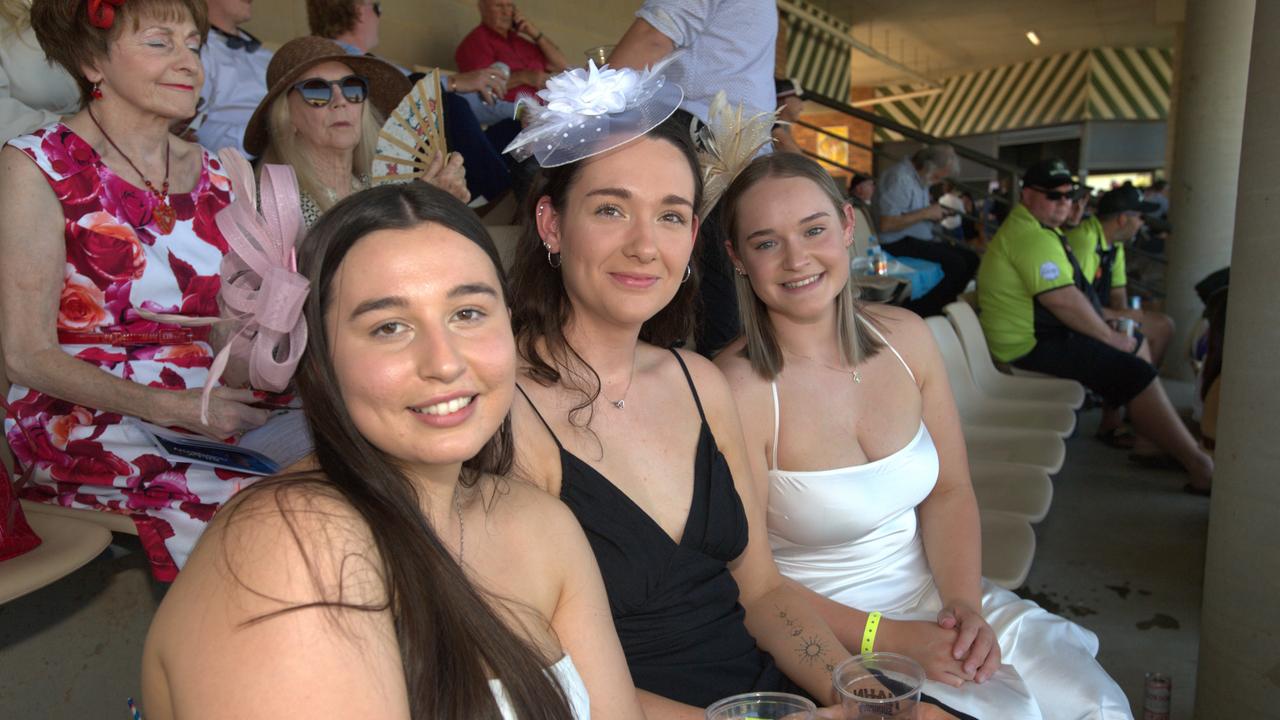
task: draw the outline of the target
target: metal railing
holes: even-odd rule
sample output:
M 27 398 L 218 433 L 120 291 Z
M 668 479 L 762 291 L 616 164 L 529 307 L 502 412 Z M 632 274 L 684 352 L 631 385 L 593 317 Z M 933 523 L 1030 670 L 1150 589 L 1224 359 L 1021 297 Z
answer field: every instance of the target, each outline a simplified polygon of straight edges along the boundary
M 904 125 L 874 112 L 859 108 L 814 92 L 805 92 L 804 100 L 865 122 L 915 141 L 931 145 L 940 144 L 952 147 L 959 157 L 996 171 L 997 176 L 1008 176 L 1008 196 L 993 195 L 987 188 L 949 178 L 954 185 L 968 191 L 977 200 L 992 197 L 1011 208 L 1017 201 L 1017 180 L 1022 170 L 1016 166 L 967 147 Z M 807 122 L 797 120 L 795 124 L 835 139 L 853 147 L 870 152 L 877 158 L 887 155 L 883 149 L 842 136 Z M 856 172 L 853 168 L 834 160 L 806 151 L 807 155 L 850 172 Z

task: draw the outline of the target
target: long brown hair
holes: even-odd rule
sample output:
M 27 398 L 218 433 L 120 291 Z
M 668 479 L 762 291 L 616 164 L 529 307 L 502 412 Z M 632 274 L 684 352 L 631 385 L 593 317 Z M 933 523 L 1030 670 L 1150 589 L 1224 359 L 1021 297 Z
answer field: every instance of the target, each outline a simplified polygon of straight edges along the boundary
M 304 309 L 310 339 L 295 378 L 314 440 L 320 473 L 290 475 L 255 484 L 243 493 L 275 491 L 277 505 L 288 521 L 290 512 L 281 493 L 300 486 L 337 495 L 363 518 L 376 546 L 387 602 L 378 606 L 355 605 L 339 599 L 293 606 L 250 622 L 260 622 L 282 612 L 317 606 L 369 612 L 391 611 L 403 664 L 411 714 L 415 720 L 498 720 L 500 716 L 488 678 L 500 680 L 518 717 L 524 720 L 570 720 L 572 716 L 562 689 L 545 672 L 548 660 L 504 623 L 485 598 L 471 583 L 422 513 L 417 491 L 393 458 L 376 448 L 359 432 L 340 393 L 324 317 L 334 294 L 332 282 L 349 250 L 367 235 L 380 230 L 413 228 L 424 223 L 437 223 L 466 237 L 487 253 L 497 273 L 504 298 L 510 297 L 497 250 L 478 218 L 452 196 L 423 182 L 378 187 L 350 195 L 321 217 L 302 246 L 300 266 L 312 284 Z M 509 417 L 475 457 L 465 462 L 458 482 L 471 487 L 484 475 L 506 475 L 511 469 L 514 452 Z
M 569 193 L 585 162 L 578 162 L 542 170 L 522 210 L 522 230 L 512 268 L 512 289 L 519 301 L 513 309 L 512 321 L 518 349 L 534 380 L 546 386 L 562 382 L 582 394 L 583 400 L 570 411 L 570 421 L 581 427 L 589 426 L 593 404 L 601 389 L 600 377 L 568 342 L 563 332 L 573 310 L 560 272 L 550 265 L 536 225 L 536 208 L 540 197 L 547 196 L 558 214 L 565 212 Z M 639 340 L 660 347 L 672 347 L 688 338 L 693 328 L 698 291 L 698 272 L 695 266 L 688 280 L 681 285 L 672 301 L 642 325 Z M 703 188 L 698 160 L 686 122 L 677 115 L 660 124 L 645 136 L 670 142 L 684 155 L 694 179 L 693 208 L 700 207 Z
M 722 216 L 728 237 L 736 253 L 742 256 L 742 247 L 739 241 L 738 211 L 743 195 L 759 182 L 771 178 L 803 178 L 815 183 L 832 202 L 837 212 L 849 203 L 829 174 L 815 161 L 801 154 L 780 152 L 755 158 L 731 183 L 721 202 Z M 765 304 L 755 293 L 748 277 L 735 273 L 734 279 L 740 317 L 746 340 L 742 353 L 750 362 L 754 371 L 765 379 L 772 380 L 783 370 L 784 359 Z M 873 357 L 883 345 L 864 323 L 873 322 L 856 297 L 854 283 L 849 279 L 835 300 L 838 341 L 843 359 L 850 367 Z M 860 316 L 864 324 L 857 323 Z

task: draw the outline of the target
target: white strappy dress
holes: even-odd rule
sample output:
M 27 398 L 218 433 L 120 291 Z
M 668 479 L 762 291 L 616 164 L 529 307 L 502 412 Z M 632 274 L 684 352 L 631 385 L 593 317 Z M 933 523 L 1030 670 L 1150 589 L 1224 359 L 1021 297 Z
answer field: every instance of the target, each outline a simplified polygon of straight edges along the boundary
M 562 689 L 567 699 L 574 718 L 578 720 L 590 720 L 590 710 L 588 693 L 584 683 L 570 656 L 566 652 L 560 660 L 548 668 L 547 672 Z M 506 691 L 499 680 L 490 680 L 490 686 L 504 720 L 518 720 L 512 708 Z
M 878 610 L 891 619 L 935 621 L 942 606 L 921 538 L 916 508 L 933 490 L 939 473 L 939 457 L 924 422 L 906 446 L 889 456 L 861 465 L 820 471 L 790 472 L 777 467 L 779 424 L 778 389 L 773 383 L 774 436 L 767 524 L 775 559 L 781 572 L 828 598 L 863 611 Z M 982 614 L 997 635 L 1004 664 L 994 677 L 982 685 L 968 683 L 957 689 L 941 683 L 927 681 L 924 692 L 955 708 L 985 720 L 1027 719 L 1132 718 L 1127 697 L 1094 659 L 1099 645 L 1095 634 L 983 579 Z M 887 348 L 903 359 L 886 341 Z

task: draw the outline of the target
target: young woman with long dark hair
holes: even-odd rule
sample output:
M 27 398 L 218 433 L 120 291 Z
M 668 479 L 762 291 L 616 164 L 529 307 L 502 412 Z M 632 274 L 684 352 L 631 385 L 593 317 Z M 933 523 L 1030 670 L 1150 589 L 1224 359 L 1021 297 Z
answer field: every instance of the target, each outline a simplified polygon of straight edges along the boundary
M 860 647 L 870 612 L 881 613 L 874 648 L 910 655 L 928 671 L 927 692 L 956 709 L 984 718 L 1130 718 L 1126 697 L 1096 661 L 1097 639 L 1091 632 L 981 579 L 979 521 L 960 424 L 941 356 L 925 323 L 912 312 L 883 305 L 870 310 L 856 301 L 849 277 L 849 247 L 854 233 L 852 208 L 821 165 L 802 155 L 778 154 L 753 160 L 733 181 L 722 200 L 745 335 L 715 359 L 726 375 L 742 417 L 749 463 L 767 482 L 769 537 L 780 572 L 809 589 L 808 598 L 848 647 Z
M 581 529 L 563 505 L 534 488 L 504 479 L 513 458 L 509 416 L 517 363 L 507 304 L 509 295 L 494 246 L 476 216 L 444 192 L 418 182 L 366 190 L 337 203 L 309 233 L 300 265 L 311 284 L 304 311 L 309 339 L 296 379 L 315 442 L 316 469 L 263 481 L 240 493 L 213 522 L 157 613 L 145 650 L 143 683 L 148 718 L 348 718 L 582 720 L 590 710 L 599 717 L 641 718 L 596 565 Z

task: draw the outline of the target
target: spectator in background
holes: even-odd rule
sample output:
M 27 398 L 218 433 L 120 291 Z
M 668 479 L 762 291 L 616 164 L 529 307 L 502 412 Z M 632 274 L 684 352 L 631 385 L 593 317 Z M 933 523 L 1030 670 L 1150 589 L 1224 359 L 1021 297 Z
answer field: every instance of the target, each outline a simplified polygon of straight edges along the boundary
M 944 180 L 942 184 L 942 192 L 938 199 L 938 204 L 944 208 L 945 215 L 939 224 L 945 234 L 959 242 L 963 242 L 962 223 L 961 215 L 964 210 L 964 205 L 955 185 L 950 180 Z
M 772 134 L 775 150 L 782 152 L 802 153 L 791 132 L 791 125 L 800 119 L 804 107 L 799 83 L 792 79 L 786 78 L 775 78 L 775 86 L 777 102 L 778 122 L 773 126 Z
M 742 104 L 744 118 L 771 111 L 777 103 L 774 79 L 776 40 L 779 25 L 776 4 L 767 0 L 646 0 L 610 57 L 611 66 L 641 69 L 655 64 L 678 49 L 684 52 L 665 69 L 667 81 L 680 85 L 684 91 L 681 111 L 705 124 L 712 99 L 723 89 L 731 106 Z M 716 206 L 703 218 L 696 252 L 701 300 L 695 332 L 696 351 L 709 358 L 741 333 L 732 267 L 725 250 L 725 236 Z
M 1095 216 L 1085 218 L 1067 232 L 1068 241 L 1086 279 L 1090 282 L 1101 305 L 1104 318 L 1112 321 L 1126 316 L 1140 323 L 1145 338 L 1150 342 L 1154 365 L 1159 366 L 1173 334 L 1173 320 L 1164 313 L 1130 308 L 1126 272 L 1125 247 L 1143 226 L 1144 216 L 1157 210 L 1155 204 L 1143 200 L 1137 189 L 1132 187 L 1122 187 L 1103 194 L 1099 199 Z M 1081 205 L 1088 201 L 1082 198 Z
M 1140 333 L 1131 336 L 1111 328 L 1103 319 L 1096 296 L 1059 227 L 1067 220 L 1077 190 L 1070 171 L 1060 159 L 1043 160 L 1026 171 L 1020 204 L 1011 211 L 983 257 L 978 276 L 980 319 L 994 359 L 1028 370 L 1077 380 L 1098 394 L 1111 406 L 1126 406 L 1137 432 L 1174 457 L 1191 476 L 1187 491 L 1208 494 L 1214 471 L 1213 460 L 1203 453 L 1177 415 L 1159 380 L 1148 348 Z
M 30 26 L 30 0 L 0 0 L 0 144 L 76 113 L 80 108 L 80 96 L 75 81 L 65 69 L 48 61 Z
M 871 176 L 857 171 L 850 181 L 848 188 L 849 200 L 855 211 L 855 220 L 853 252 L 858 253 L 864 252 L 872 242 L 879 242 L 879 233 L 877 212 L 873 201 L 876 188 L 875 179 Z
M 1154 204 L 1155 208 L 1145 214 L 1158 218 L 1163 219 L 1168 219 L 1169 202 L 1168 193 L 1168 183 L 1164 180 L 1156 180 L 1149 186 L 1143 189 L 1143 200 L 1148 203 Z
M 511 175 L 500 151 L 520 129 L 513 119 L 506 125 L 492 127 L 486 133 L 472 107 L 490 107 L 505 91 L 505 79 L 493 70 L 485 69 L 441 77 L 441 101 L 448 147 L 461 155 L 467 167 L 467 190 L 471 196 L 489 201 L 498 199 L 511 186 Z M 380 42 L 381 3 L 365 0 L 307 0 L 308 23 L 312 34 L 332 40 L 350 55 L 373 57 L 372 51 Z M 397 69 L 414 80 L 421 77 L 398 65 Z
M 941 314 L 943 307 L 956 299 L 969 283 L 978 267 L 978 256 L 970 249 L 934 240 L 935 226 L 947 213 L 941 205 L 930 202 L 929 188 L 958 171 L 958 159 L 953 148 L 944 144 L 924 147 L 891 167 L 881 177 L 879 183 L 879 223 L 881 244 L 891 255 L 917 258 L 940 264 L 944 278 L 932 289 L 919 298 L 907 302 L 905 306 L 922 316 Z
M 319 216 L 349 194 L 371 186 L 370 171 L 382 118 L 394 109 L 410 88 L 409 81 L 394 65 L 370 56 L 351 56 L 331 40 L 306 35 L 287 42 L 274 57 L 266 73 L 267 92 L 248 123 L 243 144 L 267 163 L 291 165 L 297 175 L 305 227 L 313 226 Z M 424 180 L 450 192 L 464 202 L 468 200 L 461 158 L 455 154 L 446 162 L 440 155 Z
M 265 80 L 272 53 L 263 47 L 261 41 L 239 27 L 251 19 L 251 0 L 207 0 L 210 33 L 201 53 L 206 80 L 192 126 L 195 133 L 195 140 L 208 149 L 216 152 L 225 147 L 232 147 L 248 155 L 243 144 L 244 133 L 250 117 L 267 91 Z
M 459 44 L 455 53 L 455 61 L 459 70 L 465 72 L 491 67 L 496 62 L 503 63 L 511 70 L 504 99 L 512 102 L 523 94 L 532 95 L 545 86 L 548 76 L 564 70 L 570 63 L 556 44 L 527 18 L 510 0 L 478 0 L 478 6 L 482 21 Z
M 198 51 L 207 30 L 204 0 L 129 1 L 93 25 L 83 0 L 35 0 L 30 21 L 45 54 L 75 78 L 84 109 L 72 117 L 10 140 L 0 155 L 0 217 L 0 329 L 9 377 L 7 439 L 16 459 L 34 474 L 23 496 L 68 508 L 117 513 L 132 520 L 156 580 L 172 581 L 214 511 L 252 478 L 199 465 L 164 460 L 130 423 L 131 417 L 224 439 L 262 424 L 269 415 L 254 392 L 215 383 L 203 414 L 200 388 L 209 376 L 214 354 L 208 327 L 193 330 L 141 318 L 139 310 L 209 317 L 219 316 L 220 265 L 228 245 L 214 218 L 231 202 L 230 181 L 219 162 L 202 148 L 170 134 L 171 124 L 193 115 L 203 76 Z

